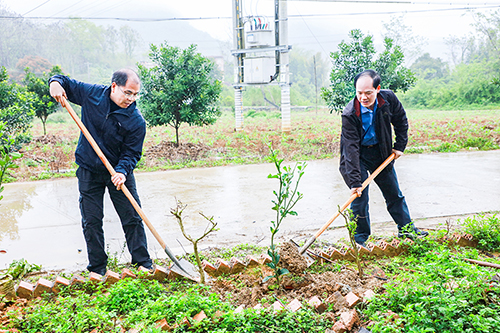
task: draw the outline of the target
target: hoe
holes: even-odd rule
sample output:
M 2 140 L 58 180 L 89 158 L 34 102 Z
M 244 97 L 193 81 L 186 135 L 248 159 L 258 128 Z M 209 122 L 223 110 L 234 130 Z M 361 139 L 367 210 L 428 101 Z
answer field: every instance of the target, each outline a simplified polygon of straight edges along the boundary
M 327 222 L 312 236 L 308 239 L 306 243 L 299 249 L 299 253 L 304 257 L 310 266 L 314 261 L 306 252 L 308 249 L 316 240 L 331 224 L 358 196 L 355 192 L 350 197 Z M 366 188 L 375 177 L 395 158 L 395 153 L 392 153 L 362 184 L 362 191 Z M 292 239 L 291 244 L 297 245 Z

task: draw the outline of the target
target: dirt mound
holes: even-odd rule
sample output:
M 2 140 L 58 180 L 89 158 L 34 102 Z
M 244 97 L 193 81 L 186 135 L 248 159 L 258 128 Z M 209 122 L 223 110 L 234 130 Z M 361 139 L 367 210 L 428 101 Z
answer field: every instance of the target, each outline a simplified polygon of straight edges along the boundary
M 55 145 L 63 142 L 64 141 L 68 141 L 68 139 L 60 136 L 57 136 L 52 134 L 48 134 L 46 135 L 45 135 L 33 138 L 32 141 L 34 143 L 39 143 L 45 145 Z
M 147 159 L 152 160 L 162 159 L 177 163 L 191 161 L 195 161 L 203 157 L 210 148 L 203 144 L 181 143 L 177 147 L 175 142 L 164 141 L 156 145 L 151 147 L 147 149 L 144 155 Z
M 291 273 L 296 274 L 301 274 L 308 268 L 307 263 L 305 259 L 299 253 L 299 249 L 295 245 L 288 242 L 284 242 L 280 247 L 279 253 L 280 257 L 280 263 L 282 267 L 288 269 Z

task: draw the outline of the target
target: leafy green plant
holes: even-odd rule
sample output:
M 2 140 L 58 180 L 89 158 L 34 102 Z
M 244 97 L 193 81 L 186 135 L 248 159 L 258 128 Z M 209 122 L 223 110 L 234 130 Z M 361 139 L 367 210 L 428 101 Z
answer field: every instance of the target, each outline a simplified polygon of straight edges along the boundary
M 489 251 L 496 251 L 500 250 L 500 218 L 496 214 L 490 215 L 492 216 L 482 215 L 468 217 L 461 223 L 464 227 L 465 232 L 471 234 L 474 238 L 478 240 L 478 248 Z
M 24 259 L 15 260 L 10 264 L 7 270 L 7 274 L 10 274 L 13 278 L 15 280 L 23 278 L 25 276 L 30 273 L 40 271 L 42 267 L 39 265 L 34 264 L 30 264 L 28 261 L 23 258 Z
M 467 263 L 462 257 L 477 258 L 479 252 L 475 249 L 462 248 L 458 256 L 455 249 L 428 238 L 415 240 L 416 247 L 412 245 L 409 249 L 408 255 L 392 258 L 389 269 L 385 272 L 392 272 L 393 278 L 384 285 L 385 293 L 372 300 L 363 311 L 364 319 L 374 321 L 369 328 L 373 333 L 386 332 L 448 332 L 452 333 L 473 332 L 492 332 L 497 330 L 500 324 L 498 313 L 500 309 L 500 285 L 490 283 L 491 272 L 487 268 Z
M 351 245 L 352 250 L 353 248 L 353 253 L 358 270 L 358 274 L 361 279 L 363 276 L 363 271 L 360 258 L 359 252 L 358 245 L 355 240 L 355 237 L 357 225 L 357 217 L 355 217 L 351 209 L 347 209 L 342 212 L 338 206 L 339 212 L 344 218 L 347 230 L 348 230 L 349 238 Z
M 276 167 L 278 173 L 268 175 L 268 178 L 279 179 L 279 190 L 273 192 L 277 200 L 273 200 L 274 205 L 272 209 L 276 212 L 276 219 L 272 221 L 272 226 L 270 227 L 271 235 L 271 243 L 268 252 L 271 259 L 266 265 L 274 270 L 274 274 L 270 276 L 265 277 L 263 281 L 265 282 L 271 278 L 275 278 L 279 287 L 280 285 L 280 276 L 289 273 L 288 270 L 279 266 L 280 257 L 274 239 L 284 218 L 289 215 L 298 215 L 292 210 L 296 203 L 303 197 L 302 193 L 298 192 L 298 185 L 304 173 L 306 165 L 304 162 L 297 162 L 293 167 L 287 166 L 282 166 L 284 159 L 278 158 L 278 152 L 273 150 L 270 146 L 270 160 Z M 294 181 L 296 175 L 299 177 Z
M 3 197 L 2 193 L 4 189 L 2 185 L 7 169 L 11 169 L 18 168 L 14 161 L 22 157 L 22 155 L 18 152 L 13 151 L 14 143 L 14 138 L 4 132 L 5 127 L 5 123 L 0 122 L 0 184 L 0 201 Z

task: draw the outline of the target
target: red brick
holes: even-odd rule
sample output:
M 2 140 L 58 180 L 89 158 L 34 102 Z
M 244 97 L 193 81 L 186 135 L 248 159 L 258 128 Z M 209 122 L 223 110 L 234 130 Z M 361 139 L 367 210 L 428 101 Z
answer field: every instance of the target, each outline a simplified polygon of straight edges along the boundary
M 322 251 L 320 252 L 320 256 L 321 256 L 325 258 L 330 259 L 331 257 L 331 255 L 326 252 Z
M 229 274 L 231 270 L 230 266 L 223 260 L 218 258 L 215 266 L 218 274 Z
M 25 281 L 21 281 L 17 287 L 16 289 L 16 293 L 18 297 L 27 299 L 31 299 L 33 293 L 34 287 L 35 286 Z
M 158 324 L 154 327 L 159 328 L 163 331 L 171 331 L 172 329 L 167 322 L 166 319 L 163 319 L 155 323 Z
M 344 323 L 340 321 L 337 321 L 333 326 L 332 328 L 333 332 L 338 333 L 343 333 L 347 332 L 347 329 Z
M 243 304 L 239 306 L 234 310 L 234 313 L 239 313 L 243 311 L 245 307 Z
M 63 277 L 59 276 L 57 276 L 53 285 L 52 290 L 54 293 L 58 293 L 63 289 L 61 288 L 66 287 L 70 285 L 70 281 L 67 279 Z
M 130 269 L 124 268 L 122 270 L 121 279 L 127 278 L 128 277 L 132 278 L 136 278 L 136 275 L 129 270 Z
M 72 279 L 71 280 L 71 285 L 73 285 L 85 283 L 85 278 L 79 275 L 73 275 Z
M 246 258 L 247 264 L 246 263 L 247 268 L 253 268 L 259 266 L 260 264 L 258 260 L 251 256 L 247 256 Z
M 342 312 L 340 315 L 340 321 L 343 322 L 348 330 L 351 330 L 354 326 L 359 320 L 359 318 L 356 310 L 354 309 L 351 310 L 347 312 Z
M 261 254 L 260 258 L 260 262 L 263 266 L 264 265 L 272 261 L 270 256 L 266 254 Z
M 224 314 L 222 311 L 218 310 L 217 310 L 214 315 L 214 319 L 218 319 L 217 318 L 221 319 L 221 318 Z
M 325 301 L 328 304 L 333 304 L 335 309 L 336 310 L 340 310 L 348 306 L 348 304 L 346 300 L 339 291 L 335 291 L 333 294 L 328 297 Z
M 241 261 L 236 258 L 232 257 L 230 261 L 231 272 L 229 273 L 234 274 L 235 274 L 240 272 L 244 270 L 246 267 Z
M 253 309 L 258 310 L 262 309 L 263 308 L 261 304 L 258 304 L 254 306 Z
M 33 293 L 34 297 L 38 297 L 42 295 L 42 293 L 47 292 L 49 293 L 52 292 L 53 283 L 52 282 L 42 278 L 40 278 L 34 288 Z
M 192 326 L 188 318 L 186 317 L 184 317 L 181 322 L 180 322 L 178 326 L 185 326 L 190 327 Z
M 141 265 L 138 269 L 138 271 L 144 273 L 144 278 L 149 279 L 153 278 L 152 277 L 152 273 L 153 269 L 149 269 L 142 266 Z
M 363 300 L 368 301 L 372 299 L 376 294 L 370 289 L 367 290 L 362 294 Z
M 353 307 L 358 304 L 361 300 L 357 295 L 352 292 L 349 292 L 345 297 L 345 299 L 347 303 L 348 307 L 352 308 Z
M 344 253 L 339 251 L 340 250 L 334 249 L 333 249 L 330 254 L 330 260 L 343 260 L 344 258 Z
M 217 270 L 211 263 L 206 260 L 203 260 L 202 263 L 202 267 L 204 271 L 208 273 L 208 274 L 212 276 L 216 276 L 217 274 Z
M 158 281 L 164 281 L 168 276 L 168 271 L 165 267 L 157 266 L 159 265 L 155 266 L 155 270 L 153 273 L 153 279 L 157 280 Z
M 314 307 L 315 309 L 318 313 L 324 313 L 322 312 L 326 311 L 327 307 L 317 296 L 313 296 L 308 302 L 309 305 Z
M 204 311 L 202 310 L 200 313 L 196 314 L 193 318 L 193 320 L 199 322 L 206 318 L 207 318 L 207 317 Z
M 89 281 L 92 282 L 98 283 L 102 282 L 103 278 L 103 276 L 99 274 L 94 272 L 90 272 L 89 277 Z
M 118 282 L 120 279 L 120 275 L 114 271 L 108 270 L 104 276 L 104 283 L 108 285 L 111 285 Z
M 367 256 L 372 255 L 371 251 L 368 248 L 361 246 L 358 247 L 358 252 L 360 256 Z
M 277 300 L 274 304 L 273 302 L 272 308 L 273 306 L 274 311 L 279 311 L 284 309 L 283 305 L 279 302 Z
M 374 245 L 372 249 L 371 250 L 371 254 L 378 257 L 381 257 L 385 255 L 384 253 L 384 249 L 379 246 L 375 245 Z
M 302 304 L 301 303 L 298 299 L 294 299 L 286 306 L 290 311 L 295 312 L 302 308 Z
M 393 257 L 397 255 L 397 250 L 393 245 L 389 244 L 387 244 L 386 248 L 384 250 L 384 254 L 389 257 Z

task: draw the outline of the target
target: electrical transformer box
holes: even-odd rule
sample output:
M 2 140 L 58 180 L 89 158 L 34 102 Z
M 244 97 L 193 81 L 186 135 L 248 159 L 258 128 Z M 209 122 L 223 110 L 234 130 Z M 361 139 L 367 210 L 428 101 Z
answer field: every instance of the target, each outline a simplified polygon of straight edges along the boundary
M 248 57 L 244 58 L 244 82 L 249 84 L 268 83 L 270 82 L 270 78 L 275 74 L 276 69 L 275 56 L 264 56 L 262 57 Z
M 275 44 L 275 36 L 273 32 L 273 30 L 265 30 L 261 29 L 263 30 L 258 30 L 246 31 L 246 40 L 247 46 L 251 48 L 258 47 L 263 47 L 274 46 Z

